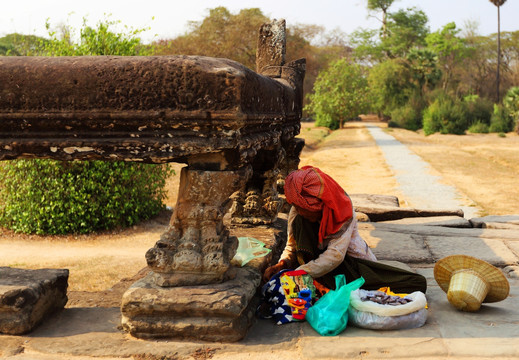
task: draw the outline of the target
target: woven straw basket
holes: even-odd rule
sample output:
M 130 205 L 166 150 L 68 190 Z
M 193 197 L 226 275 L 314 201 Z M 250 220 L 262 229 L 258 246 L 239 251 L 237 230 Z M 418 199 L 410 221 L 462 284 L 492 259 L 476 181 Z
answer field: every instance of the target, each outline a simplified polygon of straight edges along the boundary
M 503 300 L 508 296 L 510 288 L 508 281 L 502 272 L 498 269 L 485 261 L 466 255 L 452 255 L 439 260 L 434 267 L 434 276 L 441 289 L 447 293 L 448 301 L 455 307 L 464 311 L 477 311 L 483 302 L 495 302 Z

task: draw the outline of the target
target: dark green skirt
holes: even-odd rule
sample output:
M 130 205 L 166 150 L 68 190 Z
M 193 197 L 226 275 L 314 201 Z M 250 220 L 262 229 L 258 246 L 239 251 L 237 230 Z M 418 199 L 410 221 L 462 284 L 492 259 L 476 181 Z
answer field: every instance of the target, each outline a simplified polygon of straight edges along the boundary
M 331 289 L 335 289 L 335 276 L 339 274 L 344 274 L 348 283 L 362 276 L 365 280 L 362 289 L 375 290 L 384 287 L 390 287 L 391 291 L 398 293 L 410 293 L 416 291 L 426 292 L 427 285 L 425 277 L 416 273 L 388 265 L 373 261 L 356 258 L 346 255 L 344 261 L 336 268 L 322 277 L 316 280 Z M 319 223 L 314 223 L 307 220 L 298 214 L 292 224 L 293 233 L 297 247 L 296 251 L 298 262 L 301 265 L 317 258 L 324 250 L 318 250 L 318 239 Z

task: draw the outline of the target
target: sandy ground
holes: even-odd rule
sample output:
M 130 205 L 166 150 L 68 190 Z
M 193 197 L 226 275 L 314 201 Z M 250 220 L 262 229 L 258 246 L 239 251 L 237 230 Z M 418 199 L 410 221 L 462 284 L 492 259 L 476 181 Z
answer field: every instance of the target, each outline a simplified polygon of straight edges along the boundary
M 144 255 L 147 250 L 152 247 L 166 229 L 171 212 L 165 211 L 157 217 L 128 229 L 91 235 L 46 237 L 16 234 L 6 230 L 0 230 L 0 265 L 23 268 L 66 268 L 70 270 L 69 289 L 70 300 L 67 306 L 118 306 L 121 293 L 127 283 L 132 282 L 138 272 L 146 266 Z M 503 139 L 494 134 L 458 136 L 436 135 L 426 137 L 422 134 L 398 129 L 387 130 L 427 161 L 450 182 L 476 202 L 490 214 L 519 214 L 519 188 L 516 183 L 519 170 L 519 136 L 510 133 Z M 399 192 L 397 183 L 381 152 L 362 123 L 350 123 L 346 128 L 330 133 L 327 129 L 315 128 L 312 124 L 304 123 L 300 135 L 306 139 L 307 145 L 301 157 L 301 166 L 310 164 L 319 167 L 333 177 L 350 193 L 363 193 L 397 195 L 405 207 L 405 200 Z M 174 207 L 181 164 L 173 164 L 177 174 L 168 181 L 169 195 L 166 204 Z

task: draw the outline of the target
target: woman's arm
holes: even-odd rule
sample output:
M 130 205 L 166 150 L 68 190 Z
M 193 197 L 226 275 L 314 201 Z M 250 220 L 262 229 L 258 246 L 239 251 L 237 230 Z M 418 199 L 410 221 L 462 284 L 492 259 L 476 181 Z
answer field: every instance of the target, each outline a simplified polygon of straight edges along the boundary
M 293 231 L 292 224 L 294 219 L 297 215 L 296 209 L 292 206 L 289 212 L 287 223 L 287 242 L 283 252 L 280 257 L 280 261 L 283 260 L 288 264 L 295 266 L 297 264 L 296 257 L 296 243 L 293 235 Z

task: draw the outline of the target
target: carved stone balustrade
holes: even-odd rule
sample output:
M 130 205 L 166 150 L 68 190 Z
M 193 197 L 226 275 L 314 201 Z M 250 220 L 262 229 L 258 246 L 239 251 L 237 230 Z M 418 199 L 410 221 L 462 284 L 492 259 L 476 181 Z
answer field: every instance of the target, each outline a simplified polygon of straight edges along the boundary
M 0 57 L 0 160 L 24 158 L 45 158 L 61 160 L 135 161 L 149 163 L 181 162 L 188 165 L 182 169 L 178 200 L 168 230 L 146 254 L 146 259 L 152 272 L 145 286 L 159 287 L 157 291 L 170 291 L 169 287 L 219 284 L 240 277 L 230 263 L 237 246 L 237 238 L 230 236 L 222 218 L 231 206 L 230 196 L 235 192 L 234 223 L 268 223 L 275 219 L 281 203 L 275 185 L 282 167 L 286 167 L 287 159 L 297 159 L 301 148 L 294 138 L 299 133 L 303 94 L 302 87 L 305 70 L 304 59 L 285 64 L 285 24 L 283 20 L 264 25 L 260 30 L 257 73 L 234 61 L 200 56 L 170 56 L 128 57 L 107 56 L 83 57 Z M 155 330 L 143 330 L 146 326 L 134 331 L 136 324 L 130 318 L 125 326 L 131 332 L 149 338 Z M 243 308 L 247 307 L 251 297 L 246 293 Z M 228 339 L 235 340 L 244 334 L 233 333 Z M 126 303 L 135 307 L 135 299 L 128 299 Z M 257 287 L 260 279 L 254 279 L 251 288 Z M 247 194 L 255 196 L 256 205 L 249 199 Z M 123 298 L 123 319 L 126 311 Z

